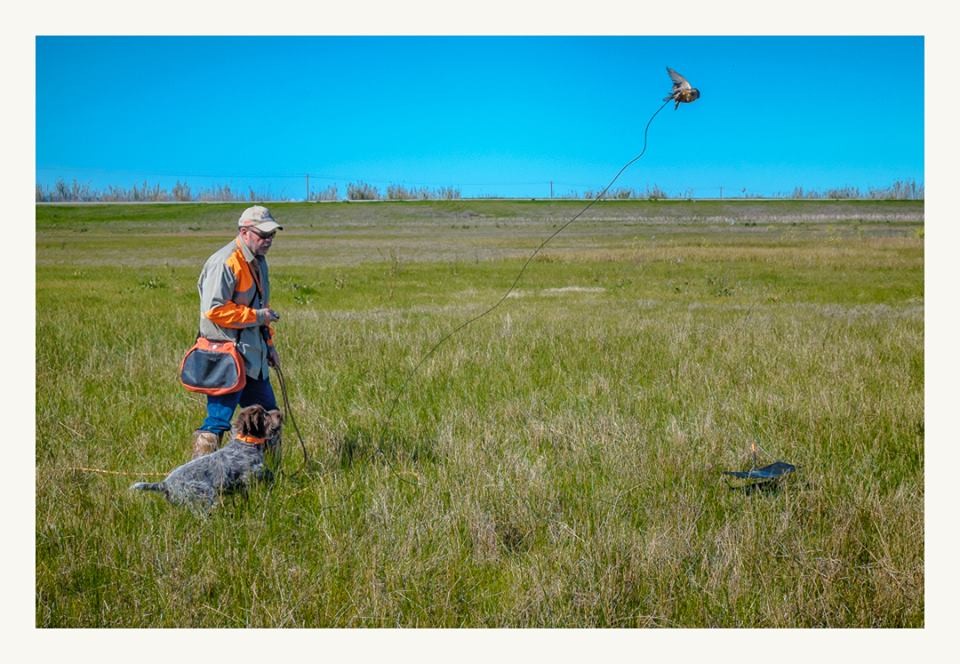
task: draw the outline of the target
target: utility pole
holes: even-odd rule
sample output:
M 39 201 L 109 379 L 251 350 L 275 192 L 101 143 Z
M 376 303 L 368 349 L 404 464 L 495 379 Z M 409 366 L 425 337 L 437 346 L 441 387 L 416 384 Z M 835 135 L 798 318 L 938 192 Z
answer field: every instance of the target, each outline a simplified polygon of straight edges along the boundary
M 310 202 L 310 193 L 309 174 L 306 174 L 305 179 L 306 177 L 306 202 Z
M 553 187 L 553 182 L 551 179 L 550 184 L 550 197 L 552 200 L 554 196 Z
M 721 184 L 720 189 L 720 198 L 722 201 L 723 197 L 723 187 Z

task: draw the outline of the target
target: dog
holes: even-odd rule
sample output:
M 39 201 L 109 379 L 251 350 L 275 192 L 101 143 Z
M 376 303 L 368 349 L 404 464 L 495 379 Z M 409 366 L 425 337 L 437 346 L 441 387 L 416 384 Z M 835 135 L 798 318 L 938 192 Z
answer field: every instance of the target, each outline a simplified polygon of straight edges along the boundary
M 208 512 L 213 506 L 217 496 L 246 490 L 253 481 L 272 481 L 273 474 L 266 464 L 266 455 L 279 460 L 283 415 L 280 410 L 267 410 L 258 404 L 241 409 L 236 419 L 231 441 L 220 449 L 182 465 L 170 472 L 164 480 L 154 483 L 138 482 L 130 486 L 131 490 L 153 491 L 163 493 L 169 502 Z

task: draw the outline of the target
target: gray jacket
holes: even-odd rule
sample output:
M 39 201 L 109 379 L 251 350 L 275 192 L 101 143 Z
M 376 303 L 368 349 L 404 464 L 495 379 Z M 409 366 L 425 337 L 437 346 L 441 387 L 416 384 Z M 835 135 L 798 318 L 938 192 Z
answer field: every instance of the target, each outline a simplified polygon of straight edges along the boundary
M 263 380 L 268 377 L 268 347 L 272 345 L 273 330 L 265 321 L 265 316 L 257 312 L 269 307 L 270 290 L 268 266 L 264 256 L 257 257 L 238 237 L 215 253 L 206 261 L 198 281 L 200 300 L 200 335 L 212 340 L 237 340 L 238 349 L 244 359 L 247 377 Z

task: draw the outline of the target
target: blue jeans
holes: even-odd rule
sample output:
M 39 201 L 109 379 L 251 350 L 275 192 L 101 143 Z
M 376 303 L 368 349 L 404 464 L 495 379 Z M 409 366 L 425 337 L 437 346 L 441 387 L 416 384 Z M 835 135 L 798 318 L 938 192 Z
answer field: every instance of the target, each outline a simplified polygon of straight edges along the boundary
M 242 407 L 257 404 L 261 405 L 269 411 L 277 408 L 275 396 L 269 378 L 259 380 L 253 379 L 248 376 L 243 390 L 225 395 L 207 397 L 207 416 L 199 430 L 213 432 L 219 435 L 230 430 L 233 414 L 238 404 Z

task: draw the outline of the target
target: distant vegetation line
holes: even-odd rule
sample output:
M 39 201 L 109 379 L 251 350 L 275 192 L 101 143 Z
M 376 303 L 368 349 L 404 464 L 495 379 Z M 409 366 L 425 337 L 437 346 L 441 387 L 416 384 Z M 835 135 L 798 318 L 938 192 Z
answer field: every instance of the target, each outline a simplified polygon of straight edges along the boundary
M 177 181 L 171 189 L 147 182 L 127 188 L 111 185 L 101 190 L 73 179 L 70 183 L 60 178 L 53 186 L 36 185 L 36 202 L 183 202 L 304 200 L 300 198 L 279 197 L 269 190 L 248 188 L 244 191 L 225 184 L 202 189 L 193 189 L 188 183 Z M 821 189 L 808 189 L 797 185 L 791 192 L 766 195 L 751 193 L 745 189 L 729 191 L 727 198 L 762 198 L 823 200 L 924 200 L 924 186 L 912 180 L 898 180 L 886 187 L 862 189 L 850 186 Z M 347 201 L 458 200 L 464 198 L 459 188 L 450 186 L 434 188 L 422 187 L 409 187 L 397 184 L 388 185 L 384 190 L 362 181 L 348 183 L 342 196 L 337 185 L 330 185 L 319 190 L 310 190 L 308 196 L 309 201 Z M 604 198 L 614 200 L 654 200 L 708 198 L 724 198 L 722 189 L 719 196 L 695 196 L 690 189 L 672 196 L 655 183 L 642 189 L 625 187 L 608 191 Z M 555 196 L 562 199 L 593 200 L 599 193 L 588 189 L 582 192 L 571 191 Z M 471 198 L 501 199 L 518 197 L 487 194 Z

